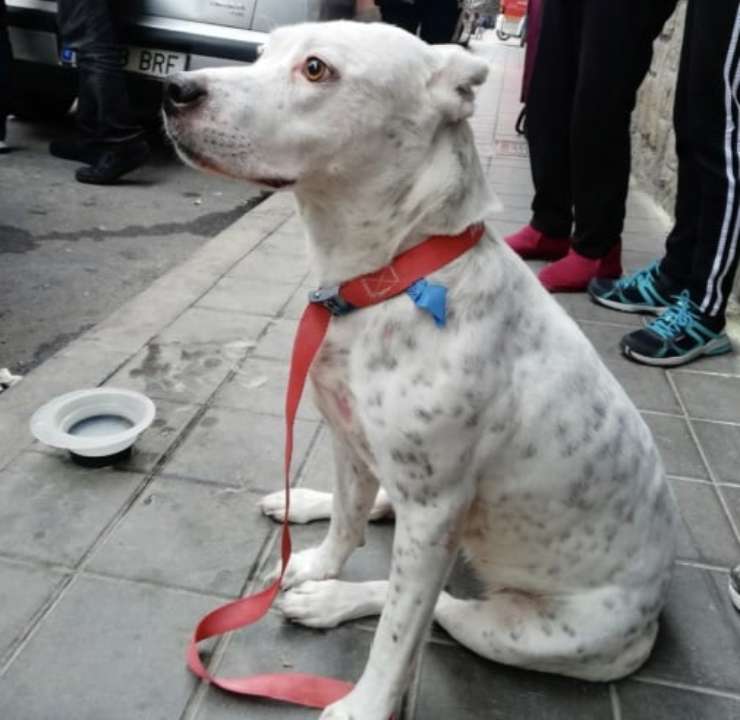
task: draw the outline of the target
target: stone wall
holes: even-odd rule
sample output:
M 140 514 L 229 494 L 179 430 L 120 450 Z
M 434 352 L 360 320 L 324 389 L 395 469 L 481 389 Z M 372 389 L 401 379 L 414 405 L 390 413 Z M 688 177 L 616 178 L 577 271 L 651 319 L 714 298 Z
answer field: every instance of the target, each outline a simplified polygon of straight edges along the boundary
M 652 67 L 640 90 L 637 108 L 633 117 L 633 173 L 639 184 L 646 189 L 669 214 L 673 213 L 677 175 L 677 160 L 675 152 L 675 139 L 672 127 L 672 117 L 676 78 L 679 62 L 686 7 L 686 0 L 682 0 L 675 13 L 666 24 L 661 35 L 655 42 Z
M 633 119 L 633 155 L 632 164 L 633 174 L 639 185 L 644 189 L 672 216 L 677 186 L 677 161 L 672 119 L 676 80 L 680 56 L 686 9 L 686 0 L 681 0 L 675 13 L 667 23 L 654 46 L 654 54 L 652 66 L 639 92 L 638 103 Z M 740 271 L 735 280 L 735 303 L 733 310 L 737 313 L 740 300 Z

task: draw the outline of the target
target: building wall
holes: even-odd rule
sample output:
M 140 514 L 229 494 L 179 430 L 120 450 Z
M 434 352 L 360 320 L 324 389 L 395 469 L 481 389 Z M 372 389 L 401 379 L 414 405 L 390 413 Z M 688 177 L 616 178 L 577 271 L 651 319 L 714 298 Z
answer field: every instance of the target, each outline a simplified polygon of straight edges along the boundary
M 677 160 L 675 152 L 675 139 L 672 127 L 672 117 L 676 78 L 679 63 L 686 8 L 686 1 L 682 0 L 675 13 L 665 26 L 661 35 L 654 44 L 654 54 L 652 66 L 640 90 L 637 107 L 633 119 L 633 173 L 639 184 L 643 186 L 670 215 L 673 211 L 677 181 Z

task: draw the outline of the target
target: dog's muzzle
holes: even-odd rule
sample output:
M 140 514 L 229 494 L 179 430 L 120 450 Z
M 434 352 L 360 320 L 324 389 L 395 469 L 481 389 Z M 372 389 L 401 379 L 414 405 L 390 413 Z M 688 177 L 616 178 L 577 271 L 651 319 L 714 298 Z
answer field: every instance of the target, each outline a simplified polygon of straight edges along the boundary
M 170 117 L 191 109 L 204 100 L 208 93 L 204 78 L 193 78 L 190 73 L 177 73 L 168 77 L 163 89 L 163 105 L 165 113 Z

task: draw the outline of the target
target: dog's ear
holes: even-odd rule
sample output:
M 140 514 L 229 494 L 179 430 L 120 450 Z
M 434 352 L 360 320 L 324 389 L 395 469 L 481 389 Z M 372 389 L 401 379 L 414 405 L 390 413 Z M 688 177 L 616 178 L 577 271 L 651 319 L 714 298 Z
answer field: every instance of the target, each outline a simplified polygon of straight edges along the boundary
M 435 66 L 429 85 L 429 89 L 435 102 L 446 117 L 455 122 L 468 118 L 474 113 L 474 87 L 483 84 L 487 77 L 489 69 L 488 63 L 457 46 L 449 45 L 432 46 Z

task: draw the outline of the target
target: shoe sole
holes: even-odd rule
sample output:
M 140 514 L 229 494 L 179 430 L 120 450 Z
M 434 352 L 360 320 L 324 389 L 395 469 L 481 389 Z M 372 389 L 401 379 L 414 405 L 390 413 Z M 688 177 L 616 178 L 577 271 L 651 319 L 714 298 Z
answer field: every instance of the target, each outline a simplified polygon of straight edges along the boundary
M 622 351 L 625 356 L 631 359 L 646 365 L 668 367 L 683 365 L 701 356 L 712 356 L 724 354 L 732 350 L 732 345 L 726 336 L 712 340 L 706 344 L 696 348 L 681 356 L 666 358 L 656 358 L 642 355 L 633 351 L 627 346 L 623 344 L 621 346 Z
M 658 315 L 662 314 L 668 307 L 666 306 L 632 305 L 606 299 L 589 292 L 589 295 L 594 302 L 610 309 L 628 313 L 636 313 Z
M 143 165 L 151 155 L 151 151 L 146 151 L 130 159 L 125 168 L 114 176 L 106 178 L 86 178 L 84 175 L 80 176 L 79 171 L 74 175 L 77 181 L 84 184 L 99 185 L 104 186 L 117 184 L 122 177 L 134 171 Z
M 730 579 L 729 586 L 729 592 L 731 600 L 735 608 L 740 612 L 740 592 L 737 591 L 733 585 Z

